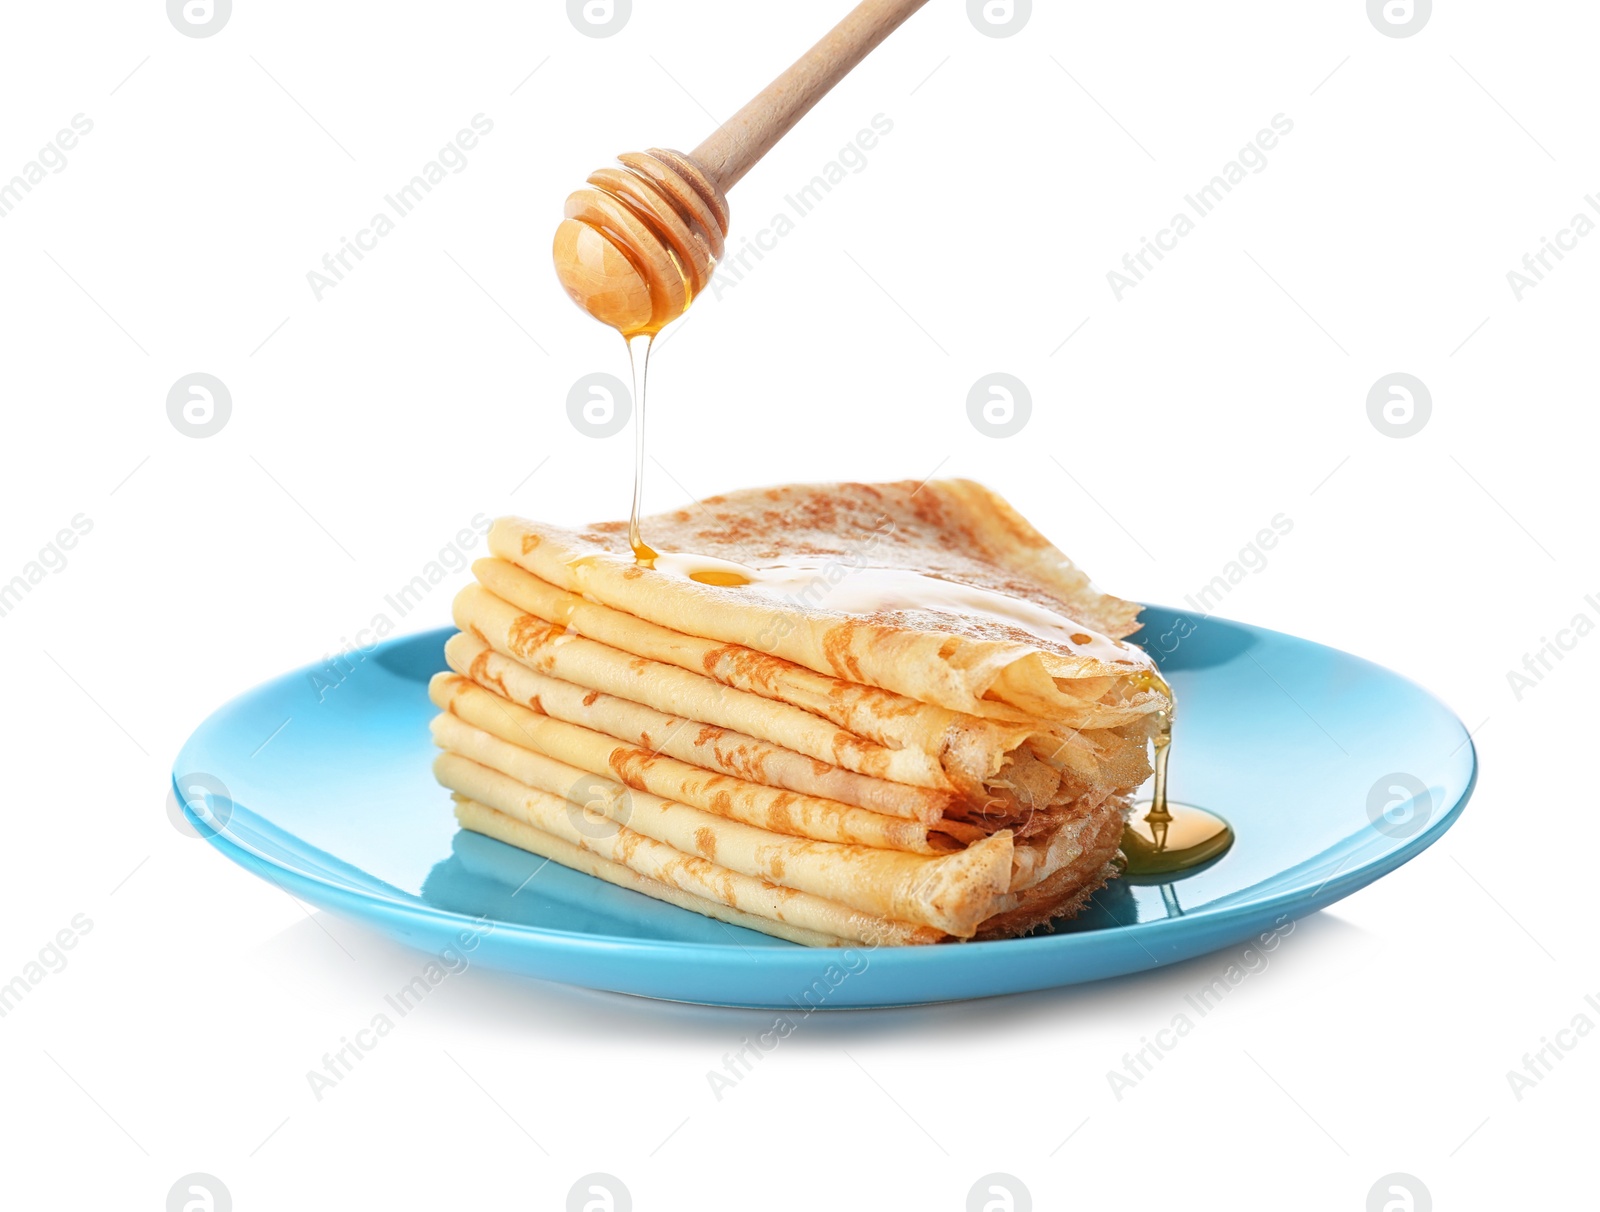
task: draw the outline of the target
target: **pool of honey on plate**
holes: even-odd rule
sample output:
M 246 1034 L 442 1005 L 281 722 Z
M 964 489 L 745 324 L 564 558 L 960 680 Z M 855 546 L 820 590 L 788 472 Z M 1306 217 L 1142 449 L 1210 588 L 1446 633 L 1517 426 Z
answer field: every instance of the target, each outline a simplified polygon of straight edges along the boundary
M 1167 788 L 1172 737 L 1171 708 L 1163 712 L 1159 731 L 1154 742 L 1154 780 L 1151 799 L 1134 803 L 1124 830 L 1122 850 L 1126 860 L 1124 876 L 1140 882 L 1165 883 L 1222 856 L 1234 843 L 1234 831 L 1223 818 L 1205 809 L 1169 799 Z

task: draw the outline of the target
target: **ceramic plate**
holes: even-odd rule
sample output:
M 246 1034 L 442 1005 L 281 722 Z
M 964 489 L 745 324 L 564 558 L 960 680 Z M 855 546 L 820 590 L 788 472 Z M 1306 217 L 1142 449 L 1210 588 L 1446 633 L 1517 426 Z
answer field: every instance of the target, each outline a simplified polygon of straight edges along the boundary
M 1221 813 L 1238 834 L 1232 849 L 1207 867 L 1167 884 L 1112 883 L 1083 914 L 1047 933 L 1014 940 L 840 953 L 799 947 L 660 903 L 456 827 L 449 795 L 432 780 L 427 681 L 443 664 L 445 629 L 385 642 L 334 678 L 316 665 L 269 682 L 217 710 L 190 738 L 176 760 L 174 783 L 186 816 L 225 856 L 316 905 L 366 922 L 428 952 L 469 943 L 473 962 L 576 985 L 688 1002 L 792 1009 L 894 1006 L 990 996 L 1104 978 L 1143 970 L 1249 940 L 1333 902 L 1399 867 L 1440 837 L 1461 813 L 1475 780 L 1475 752 L 1462 723 L 1430 694 L 1395 673 L 1332 648 L 1247 625 L 1149 608 L 1139 638 L 1159 662 L 1180 703 L 1171 768 L 1173 798 Z

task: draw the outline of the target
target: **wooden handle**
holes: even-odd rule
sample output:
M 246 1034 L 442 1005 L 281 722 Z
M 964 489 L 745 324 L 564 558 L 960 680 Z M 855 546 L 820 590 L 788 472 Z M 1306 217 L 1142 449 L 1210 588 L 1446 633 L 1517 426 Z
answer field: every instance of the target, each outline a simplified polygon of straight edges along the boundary
M 690 155 L 726 193 L 825 95 L 891 33 L 925 4 L 928 0 L 865 0 L 795 63 L 696 148 Z
M 620 156 L 622 168 L 601 169 L 588 178 L 588 187 L 570 194 L 551 249 L 557 274 L 571 298 L 591 315 L 628 336 L 652 335 L 680 316 L 709 281 L 724 250 L 729 217 L 726 194 L 828 91 L 928 0 L 863 0 L 843 21 L 689 155 L 659 148 Z

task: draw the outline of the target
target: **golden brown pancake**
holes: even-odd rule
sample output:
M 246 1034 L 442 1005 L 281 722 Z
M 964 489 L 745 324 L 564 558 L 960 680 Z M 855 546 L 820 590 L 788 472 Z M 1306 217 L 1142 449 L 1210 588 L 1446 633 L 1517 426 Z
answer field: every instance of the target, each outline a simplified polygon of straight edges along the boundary
M 642 567 L 627 546 L 625 522 L 570 530 L 504 517 L 490 531 L 491 552 L 457 599 L 447 672 L 435 678 L 437 777 L 456 793 L 461 824 L 630 888 L 810 945 L 865 939 L 870 922 L 896 944 L 1012 936 L 1074 912 L 1113 875 L 1127 798 L 1149 775 L 1148 742 L 1169 700 L 1149 658 L 1130 642 L 1138 606 L 1106 595 L 999 497 L 965 480 L 869 485 L 797 485 L 735 493 L 644 521 L 645 537 L 662 556 Z

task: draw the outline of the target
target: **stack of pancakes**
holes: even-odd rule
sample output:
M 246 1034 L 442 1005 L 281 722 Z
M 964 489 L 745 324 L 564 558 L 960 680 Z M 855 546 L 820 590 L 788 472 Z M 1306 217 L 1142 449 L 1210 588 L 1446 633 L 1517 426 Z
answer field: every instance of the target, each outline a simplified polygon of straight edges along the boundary
M 1136 629 L 1137 606 L 1099 593 L 1073 564 L 994 493 L 965 480 L 915 483 L 788 486 L 735 493 L 645 521 L 643 533 L 660 550 L 695 553 L 639 564 L 621 522 L 573 532 L 509 517 L 489 534 L 491 554 L 453 604 L 457 633 L 444 649 L 451 670 L 432 679 L 438 781 L 454 792 L 461 825 L 624 887 L 735 924 L 808 945 L 905 944 L 1010 936 L 1073 913 L 1113 875 L 1129 794 L 1149 776 L 1148 746 L 1171 700 L 1147 655 L 1122 639 Z

